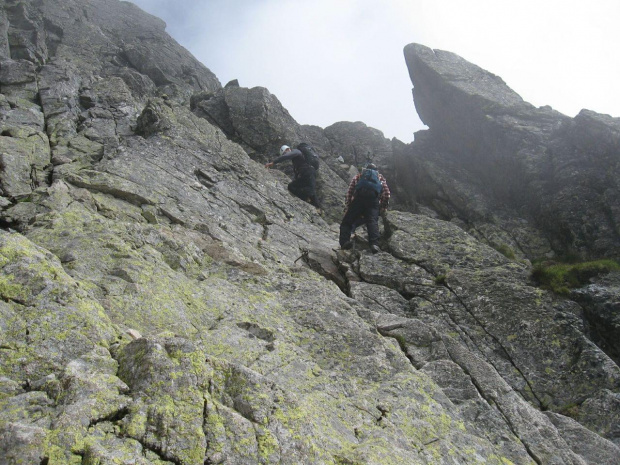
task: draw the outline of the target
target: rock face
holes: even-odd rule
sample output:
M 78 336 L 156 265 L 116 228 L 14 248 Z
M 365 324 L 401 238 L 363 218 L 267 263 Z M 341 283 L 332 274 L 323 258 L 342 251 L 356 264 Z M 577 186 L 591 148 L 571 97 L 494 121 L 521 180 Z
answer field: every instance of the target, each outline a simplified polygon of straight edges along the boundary
M 620 119 L 584 110 L 572 120 L 548 107 L 536 108 L 525 102 L 498 77 L 451 53 L 412 44 L 405 47 L 405 56 L 414 88 L 413 92 L 417 111 L 429 130 L 417 134 L 405 158 L 409 172 L 408 189 L 416 199 L 440 212 L 442 218 L 462 221 L 480 237 L 495 245 L 500 242 L 529 258 L 559 255 L 575 255 L 581 258 L 620 257 Z
M 618 275 L 610 275 L 565 299 L 531 286 L 528 260 L 510 259 L 488 245 L 506 236 L 510 224 L 531 242 L 519 248 L 522 258 L 553 250 L 558 240 L 501 195 L 491 196 L 451 151 L 466 139 L 476 145 L 474 118 L 469 129 L 442 117 L 443 96 L 416 82 L 416 103 L 431 129 L 408 146 L 360 123 L 337 123 L 325 129 L 299 125 L 268 89 L 225 85 L 165 33 L 163 23 L 123 1 L 90 1 L 6 1 L 0 10 L 0 225 L 0 463 L 173 464 L 615 464 L 620 456 L 620 375 L 617 340 Z M 339 251 L 337 241 L 344 191 L 355 169 L 369 158 L 378 163 L 394 190 L 394 208 L 382 221 L 382 253 L 370 255 L 363 232 L 356 235 L 353 250 Z M 321 214 L 286 190 L 291 173 L 263 168 L 282 143 L 292 144 L 309 140 L 321 155 L 320 192 L 326 210 Z M 614 147 L 609 118 L 585 112 L 574 121 L 548 110 L 539 111 L 564 123 L 567 139 L 554 138 L 558 152 L 608 136 L 607 147 Z M 503 102 L 498 78 L 476 98 L 476 85 L 467 84 L 461 117 L 483 114 L 473 104 L 481 99 Z M 560 216 L 577 221 L 558 191 L 547 190 Z M 527 115 L 532 109 L 513 94 L 504 104 Z M 500 116 L 508 136 L 524 128 Z M 597 248 L 613 242 L 599 230 Z M 425 162 L 419 156 L 425 147 L 435 147 Z M 429 87 L 446 83 L 427 74 Z M 534 181 L 538 162 L 529 154 Z M 425 169 L 424 183 L 410 182 Z M 442 182 L 456 172 L 464 173 L 446 185 Z M 428 50 L 413 45 L 415 57 Z M 580 138 L 570 124 L 587 133 Z

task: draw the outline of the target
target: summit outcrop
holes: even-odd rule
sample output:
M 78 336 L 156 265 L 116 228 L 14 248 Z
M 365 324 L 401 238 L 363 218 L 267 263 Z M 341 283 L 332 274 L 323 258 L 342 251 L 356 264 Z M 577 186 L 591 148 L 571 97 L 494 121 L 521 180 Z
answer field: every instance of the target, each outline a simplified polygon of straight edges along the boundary
M 620 184 L 620 119 L 584 110 L 572 119 L 548 107 L 537 108 L 523 100 L 498 77 L 452 53 L 428 48 L 418 44 L 410 44 L 405 49 L 405 56 L 412 82 L 416 110 L 429 129 L 419 133 L 404 157 L 405 162 L 415 159 L 417 163 L 405 163 L 409 169 L 411 195 L 440 213 L 441 218 L 466 223 L 468 228 L 492 243 L 499 240 L 530 259 L 557 256 L 571 256 L 586 259 L 606 257 L 618 258 L 620 251 Z

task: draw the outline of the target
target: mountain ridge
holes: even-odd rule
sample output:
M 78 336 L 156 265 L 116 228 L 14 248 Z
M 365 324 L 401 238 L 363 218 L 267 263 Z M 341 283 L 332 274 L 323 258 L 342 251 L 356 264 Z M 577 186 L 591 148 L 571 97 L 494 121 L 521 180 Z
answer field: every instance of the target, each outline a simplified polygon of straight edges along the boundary
M 588 210 L 571 193 L 547 187 L 543 191 L 553 202 L 553 217 L 565 221 L 566 238 L 524 216 L 523 193 L 503 178 L 489 186 L 486 165 L 495 166 L 511 154 L 535 198 L 542 179 L 535 154 L 546 163 L 551 155 L 537 146 L 549 140 L 556 158 L 568 153 L 588 169 L 561 173 L 560 179 L 598 179 L 601 166 L 583 153 L 614 160 L 614 119 L 586 112 L 576 122 L 542 108 L 543 121 L 566 125 L 550 135 L 526 105 L 514 114 L 498 103 L 483 113 L 475 98 L 476 77 L 456 99 L 468 104 L 456 116 L 476 115 L 467 126 L 445 124 L 444 107 L 431 103 L 453 91 L 445 73 L 427 75 L 439 54 L 452 69 L 464 73 L 474 66 L 447 52 L 431 53 L 421 45 L 411 45 L 404 50 L 414 85 L 415 106 L 430 124 L 409 146 L 361 123 L 339 122 L 325 129 L 299 124 L 267 89 L 224 85 L 165 33 L 162 21 L 115 0 L 48 2 L 6 1 L 0 16 L 0 454 L 6 463 L 360 464 L 418 463 L 614 464 L 619 454 L 620 370 L 616 359 L 618 273 L 596 279 L 566 298 L 533 286 L 530 259 L 574 251 L 584 257 L 615 256 L 613 175 L 607 179 L 601 201 Z M 349 178 L 368 159 L 378 164 L 394 193 L 392 208 L 382 221 L 382 253 L 370 255 L 363 232 L 350 253 L 338 250 L 337 227 Z M 326 212 L 321 214 L 285 189 L 291 174 L 263 167 L 282 143 L 313 142 L 323 161 L 319 170 L 319 192 Z M 599 230 L 580 231 L 584 224 L 597 224 L 596 212 L 609 210 Z M 570 207 L 592 213 L 593 222 L 580 221 Z M 514 260 L 496 250 L 501 243 L 514 246 Z M 594 134 L 576 151 L 577 133 Z M 591 184 L 579 182 L 580 192 L 594 198 Z M 479 159 L 476 172 L 467 163 Z

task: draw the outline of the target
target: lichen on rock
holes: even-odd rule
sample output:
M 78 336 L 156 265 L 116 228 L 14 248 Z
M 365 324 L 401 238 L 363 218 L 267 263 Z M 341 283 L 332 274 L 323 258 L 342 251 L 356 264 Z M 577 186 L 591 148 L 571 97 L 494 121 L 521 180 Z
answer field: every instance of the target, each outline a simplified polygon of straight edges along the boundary
M 617 255 L 617 242 L 606 223 L 615 213 L 615 188 L 609 184 L 591 216 L 596 223 L 604 206 L 610 213 L 600 229 L 578 228 L 570 193 L 545 188 L 545 143 L 564 158 L 577 145 L 584 152 L 595 146 L 590 130 L 603 135 L 602 158 L 611 156 L 615 120 L 585 112 L 573 121 L 548 110 L 536 110 L 506 88 L 503 81 L 453 55 L 415 46 L 406 48 L 418 109 L 431 128 L 410 144 L 385 139 L 381 132 L 362 123 L 339 122 L 326 129 L 298 124 L 274 94 L 263 88 L 222 87 L 214 75 L 164 32 L 164 23 L 127 2 L 111 0 L 44 2 L 25 0 L 0 7 L 0 325 L 0 454 L 7 463 L 270 464 L 610 464 L 617 462 L 620 375 L 613 336 L 617 278 L 604 276 L 565 297 L 537 288 L 530 279 L 531 259 L 567 253 Z M 352 250 L 339 249 L 338 230 L 347 183 L 368 157 L 378 163 L 393 191 L 392 209 L 381 219 L 381 253 L 370 254 L 366 234 L 358 229 Z M 282 144 L 292 145 L 309 140 L 322 157 L 317 180 L 323 212 L 289 193 L 290 169 L 265 170 Z M 490 180 L 484 163 L 469 163 L 483 152 L 515 179 Z M 536 221 L 528 209 L 539 188 L 545 193 L 534 211 L 554 224 Z M 464 104 L 447 122 L 443 105 Z M 567 171 L 559 170 L 554 180 L 573 179 Z M 523 197 L 520 182 L 532 191 Z

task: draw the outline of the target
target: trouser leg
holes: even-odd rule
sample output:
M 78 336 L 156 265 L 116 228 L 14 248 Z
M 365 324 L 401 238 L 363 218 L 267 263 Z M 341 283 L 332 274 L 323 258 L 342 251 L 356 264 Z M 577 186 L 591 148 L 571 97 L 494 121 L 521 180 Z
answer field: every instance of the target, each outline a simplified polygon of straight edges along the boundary
M 375 196 L 366 196 L 368 197 L 359 198 L 360 208 L 360 216 L 363 216 L 367 231 L 369 244 L 372 246 L 378 243 L 380 234 L 378 225 L 379 207 L 379 199 Z
M 379 210 L 379 206 L 373 206 L 367 210 L 366 225 L 368 235 L 369 245 L 377 244 L 379 240 L 380 235 L 378 223 Z
M 344 216 L 340 226 L 339 242 L 341 246 L 350 241 L 353 225 L 360 216 L 361 214 L 360 203 L 353 201 L 349 206 L 347 211 Z
M 300 176 L 293 180 L 288 186 L 289 191 L 294 195 L 303 200 L 308 202 L 317 207 L 320 207 L 316 193 L 316 183 L 315 174 L 312 168 L 312 171 L 308 170 L 301 173 Z
M 304 175 L 307 195 L 307 197 L 312 205 L 320 209 L 320 204 L 317 197 L 316 192 L 316 173 L 314 168 L 310 168 Z
M 303 183 L 301 178 L 296 178 L 288 184 L 288 190 L 294 195 L 305 200 L 303 196 L 304 192 L 303 193 L 304 189 Z

